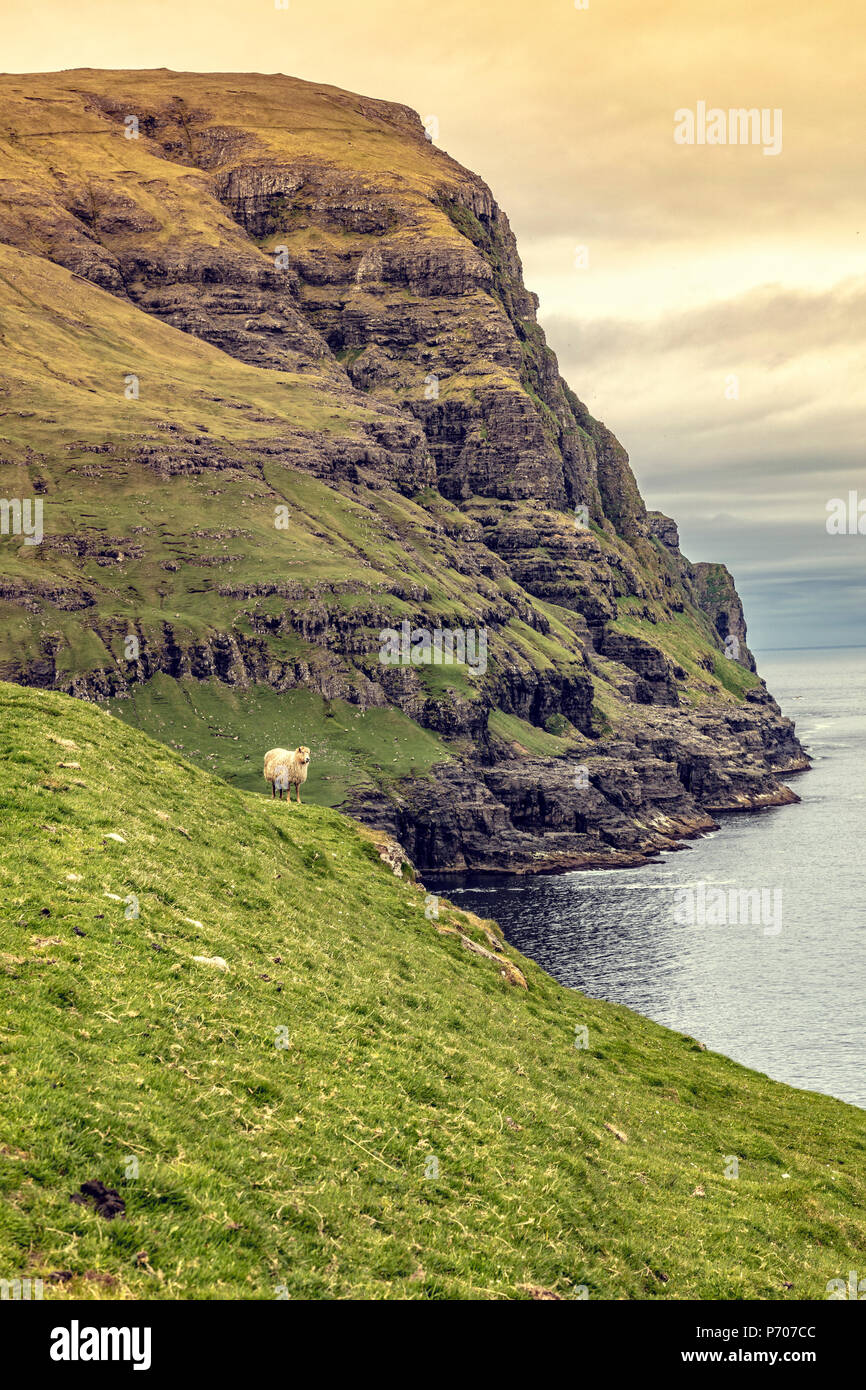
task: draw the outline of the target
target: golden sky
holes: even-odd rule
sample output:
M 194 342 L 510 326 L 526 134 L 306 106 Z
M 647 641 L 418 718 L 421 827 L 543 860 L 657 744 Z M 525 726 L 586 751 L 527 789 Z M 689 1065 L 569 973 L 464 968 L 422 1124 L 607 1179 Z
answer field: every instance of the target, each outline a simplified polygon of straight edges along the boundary
M 861 0 L 595 0 L 580 10 L 572 0 L 435 0 L 290 0 L 283 10 L 271 0 L 150 0 L 145 6 L 106 0 L 43 0 L 36 12 L 4 16 L 2 65 L 15 73 L 88 67 L 281 72 L 408 104 L 438 122 L 438 145 L 486 178 L 516 231 L 528 286 L 541 295 L 540 317 L 569 383 L 627 447 L 647 502 L 677 516 L 687 554 L 728 560 L 745 592 L 757 644 L 779 645 L 773 622 L 780 620 L 791 645 L 807 645 L 813 631 L 832 641 L 863 641 L 863 551 L 824 530 L 826 501 L 866 483 L 863 466 L 866 346 L 863 160 L 866 15 Z M 679 145 L 673 140 L 676 110 L 754 108 L 782 111 L 782 153 L 767 157 L 759 145 Z M 826 637 L 829 610 L 836 615 L 833 639 Z M 731 400 L 730 375 L 738 377 L 739 398 Z

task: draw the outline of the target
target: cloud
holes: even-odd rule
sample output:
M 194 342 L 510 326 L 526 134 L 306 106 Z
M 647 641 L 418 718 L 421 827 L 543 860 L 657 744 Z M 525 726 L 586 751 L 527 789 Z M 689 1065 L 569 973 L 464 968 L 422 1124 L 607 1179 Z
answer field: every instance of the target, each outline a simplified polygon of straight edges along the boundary
M 583 320 L 579 317 L 553 312 L 545 316 L 545 328 L 551 340 L 564 344 L 564 350 L 592 362 L 593 368 L 628 357 L 645 361 L 661 353 L 689 352 L 700 363 L 716 365 L 721 357 L 774 370 L 809 354 L 835 348 L 853 348 L 866 356 L 866 278 L 849 278 L 827 290 L 813 291 L 805 288 L 765 285 L 730 300 L 686 308 L 648 322 L 635 319 L 612 318 Z

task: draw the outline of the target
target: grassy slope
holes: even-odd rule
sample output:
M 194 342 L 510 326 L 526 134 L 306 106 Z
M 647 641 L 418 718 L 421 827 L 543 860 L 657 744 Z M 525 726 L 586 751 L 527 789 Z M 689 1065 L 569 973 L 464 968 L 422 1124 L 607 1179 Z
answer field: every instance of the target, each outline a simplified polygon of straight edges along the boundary
M 218 781 L 104 712 L 59 695 L 0 685 L 2 1054 L 0 1267 L 6 1276 L 72 1271 L 51 1297 L 273 1297 L 280 1284 L 294 1297 L 529 1297 L 531 1286 L 611 1298 L 824 1298 L 826 1282 L 847 1270 L 866 1237 L 862 1114 L 842 1103 L 771 1082 L 629 1012 L 563 989 L 527 962 L 528 991 L 506 985 L 493 962 L 471 954 L 424 916 L 422 890 L 390 874 L 359 829 L 332 810 L 271 804 Z M 91 1177 L 121 1188 L 128 1214 L 110 1223 L 68 1198 Z M 454 922 L 479 941 L 481 928 L 442 904 L 438 926 Z M 226 957 L 229 975 L 192 962 L 195 955 Z M 740 1180 L 724 1179 L 725 1155 L 740 1156 Z M 574 1048 L 575 1026 L 589 1026 L 589 1050 Z M 123 898 L 139 899 L 140 916 L 126 921 Z M 138 1158 L 139 1177 L 124 1181 L 129 1155 Z M 280 1026 L 287 1028 L 288 1049 L 273 1045 Z M 439 1160 L 439 1177 L 425 1177 L 431 1154 Z
M 377 187 L 398 184 L 407 172 L 416 186 L 432 193 L 454 178 L 456 167 L 436 147 L 420 139 L 407 148 L 404 129 L 399 124 L 399 108 L 384 102 L 366 101 L 329 84 L 319 84 L 282 74 L 181 72 L 164 69 L 109 70 L 84 68 L 41 74 L 0 74 L 0 98 L 6 119 L 20 135 L 51 132 L 56 138 L 71 138 L 76 149 L 87 132 L 103 141 L 99 149 L 107 149 L 105 125 L 96 115 L 83 112 L 79 93 L 98 92 L 120 103 L 118 108 L 143 114 L 153 108 L 183 103 L 193 115 L 213 112 L 215 102 L 222 102 L 222 116 L 231 117 L 232 128 L 254 133 L 269 152 L 300 158 L 327 158 L 336 164 L 348 162 L 362 174 L 376 177 Z M 148 143 L 143 136 L 140 142 L 124 141 L 124 174 L 136 168 Z M 395 153 L 402 155 L 399 177 L 394 170 Z M 107 173 L 105 154 L 97 171 Z M 358 101 L 364 102 L 364 112 L 353 108 Z M 153 211 L 156 216 L 162 211 L 155 199 Z M 118 138 L 124 132 L 118 117 Z
M 270 794 L 263 780 L 259 751 L 270 747 L 298 745 L 302 732 L 317 770 L 304 793 L 311 805 L 340 806 L 350 788 L 426 774 L 432 765 L 450 760 L 449 749 L 437 735 L 420 727 L 395 707 L 373 708 L 364 711 L 341 700 L 324 701 L 313 692 L 301 689 L 278 693 L 265 685 L 239 691 L 213 682 L 179 681 L 160 675 L 134 689 L 131 699 L 108 701 L 111 711 L 129 723 L 182 751 L 186 758 L 240 788 Z
M 312 534 L 314 525 L 290 487 L 296 470 L 282 468 L 280 489 L 266 486 L 257 475 L 257 444 L 277 429 L 301 425 L 340 435 L 351 432 L 352 419 L 328 393 L 291 374 L 252 368 L 166 325 L 46 261 L 0 246 L 0 341 L 8 351 L 0 381 L 7 399 L 2 421 L 0 470 L 5 496 L 30 496 L 33 459 L 43 480 L 46 536 L 130 537 L 143 526 L 147 534 L 143 558 L 128 556 L 108 573 L 97 562 L 3 538 L 3 573 L 33 583 L 73 584 L 82 578 L 98 590 L 100 619 L 138 622 L 143 635 L 169 617 L 186 634 L 200 636 L 218 622 L 229 628 L 236 605 L 216 595 L 217 584 L 258 579 L 265 564 L 282 577 L 328 578 L 335 569 L 321 566 L 321 545 Z M 236 468 L 199 478 L 173 477 L 168 484 L 134 459 L 142 438 L 161 444 L 160 425 L 176 424 L 182 438 L 211 433 L 223 455 L 236 451 Z M 93 650 L 81 651 L 82 614 L 48 610 L 36 635 L 32 616 L 3 602 L 4 652 L 22 659 L 37 645 L 36 636 L 61 636 L 77 669 L 110 667 L 123 653 L 121 636 L 109 652 L 94 638 Z M 99 486 L 83 484 L 80 469 L 95 459 L 88 449 L 109 438 L 114 449 L 110 461 L 101 460 Z M 291 505 L 291 535 L 274 527 L 274 505 L 286 500 Z M 124 400 L 124 375 L 133 370 L 141 377 L 141 399 Z M 241 532 L 222 544 L 189 533 L 226 530 L 233 523 Z M 191 560 L 175 580 L 162 564 L 175 560 L 178 549 Z M 225 559 L 226 553 L 238 555 L 217 569 L 196 567 L 196 557 Z M 335 563 L 341 574 L 351 573 L 351 541 Z M 319 499 L 331 491 L 319 484 Z

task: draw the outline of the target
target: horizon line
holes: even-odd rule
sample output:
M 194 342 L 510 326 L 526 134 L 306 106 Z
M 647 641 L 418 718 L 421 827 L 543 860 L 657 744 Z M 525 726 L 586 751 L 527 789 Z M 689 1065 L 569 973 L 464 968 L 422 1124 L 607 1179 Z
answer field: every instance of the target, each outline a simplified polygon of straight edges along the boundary
M 866 644 L 837 644 L 795 647 L 780 647 L 782 648 L 757 647 L 755 651 L 767 653 L 779 651 L 806 651 L 813 650 L 817 651 L 828 650 L 866 650 Z

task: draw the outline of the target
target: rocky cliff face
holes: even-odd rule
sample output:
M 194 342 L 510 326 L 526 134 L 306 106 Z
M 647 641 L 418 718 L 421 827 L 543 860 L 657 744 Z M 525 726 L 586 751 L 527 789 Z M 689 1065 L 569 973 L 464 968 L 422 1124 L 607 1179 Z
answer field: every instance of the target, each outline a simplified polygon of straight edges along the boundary
M 538 323 L 510 227 L 485 183 L 428 143 L 417 115 L 405 108 L 281 77 L 84 72 L 0 79 L 2 332 L 14 355 L 3 371 L 2 495 L 42 497 L 48 519 L 40 546 L 0 537 L 0 677 L 96 697 L 135 698 L 160 676 L 226 691 L 277 690 L 292 720 L 301 691 L 316 696 L 293 738 L 327 757 L 329 705 L 352 707 L 365 728 L 389 708 L 431 735 L 414 776 L 392 774 L 381 731 L 367 741 L 346 800 L 359 816 L 392 831 L 422 868 L 546 868 L 634 861 L 709 827 L 717 810 L 755 809 L 795 798 L 778 778 L 808 764 L 792 730 L 755 672 L 739 598 L 725 566 L 686 561 L 673 520 L 646 510 L 624 449 L 564 382 Z M 381 633 L 402 627 L 485 636 L 485 663 L 382 662 Z

